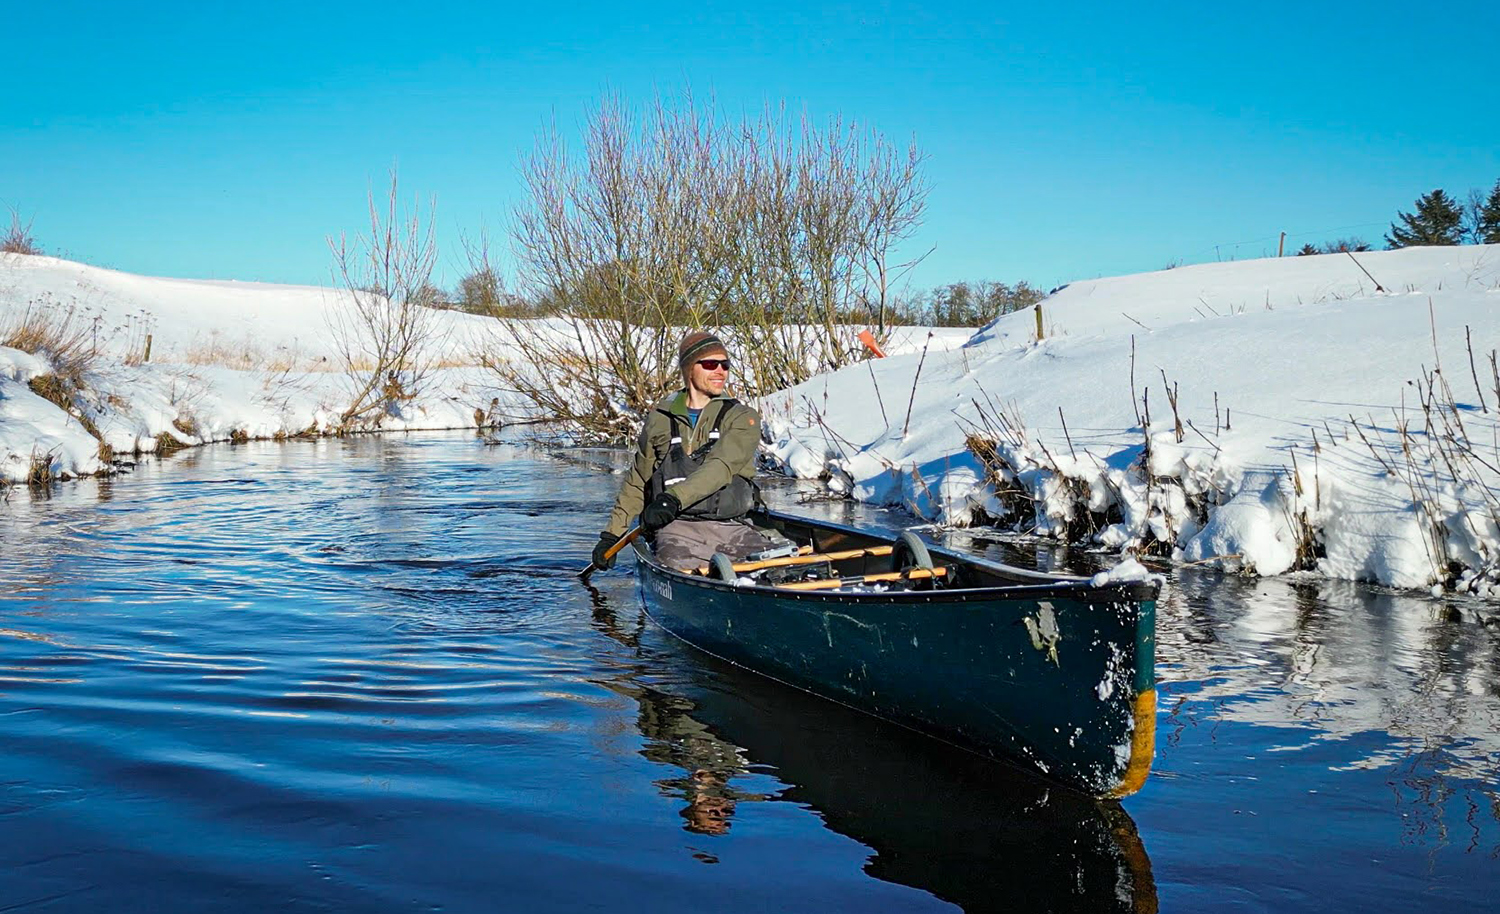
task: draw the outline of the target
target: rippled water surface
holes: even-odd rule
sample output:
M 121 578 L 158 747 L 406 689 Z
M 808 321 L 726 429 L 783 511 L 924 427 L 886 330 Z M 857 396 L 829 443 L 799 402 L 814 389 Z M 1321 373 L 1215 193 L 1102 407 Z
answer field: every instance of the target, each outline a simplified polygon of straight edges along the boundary
M 617 481 L 589 465 L 455 435 L 225 446 L 186 452 L 114 480 L 65 484 L 45 498 L 14 491 L 0 509 L 0 911 L 577 911 L 1154 911 L 1490 910 L 1500 889 L 1500 630 L 1493 609 L 1342 585 L 1180 573 L 1160 606 L 1158 753 L 1152 781 L 1122 805 L 1085 802 L 1009 770 L 729 669 L 672 641 L 642 617 L 628 567 L 577 582 Z M 810 505 L 802 509 L 871 525 L 900 520 L 849 506 Z M 1069 561 L 959 534 L 956 539 L 1017 561 Z

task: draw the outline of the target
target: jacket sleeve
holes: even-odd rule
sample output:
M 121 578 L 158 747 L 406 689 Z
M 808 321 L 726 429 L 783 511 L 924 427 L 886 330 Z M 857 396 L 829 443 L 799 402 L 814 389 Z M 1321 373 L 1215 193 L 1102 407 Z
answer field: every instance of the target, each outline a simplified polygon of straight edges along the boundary
M 626 472 L 604 532 L 617 536 L 623 535 L 629 528 L 631 520 L 637 516 L 643 508 L 645 488 L 659 461 L 656 444 L 653 439 L 653 418 L 649 415 L 642 427 L 633 463 Z
M 684 507 L 690 506 L 728 485 L 736 474 L 752 480 L 755 473 L 755 459 L 760 441 L 760 418 L 756 411 L 742 404 L 736 404 L 720 428 L 720 438 L 700 467 L 683 481 L 669 487 L 667 491 L 677 497 Z

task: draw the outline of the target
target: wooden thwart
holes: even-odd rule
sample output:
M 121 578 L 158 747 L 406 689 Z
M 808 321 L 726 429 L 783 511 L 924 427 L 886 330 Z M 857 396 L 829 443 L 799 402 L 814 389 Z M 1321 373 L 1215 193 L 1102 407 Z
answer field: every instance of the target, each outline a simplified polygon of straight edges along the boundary
M 947 576 L 947 569 L 944 565 L 931 569 L 912 569 L 906 572 L 893 572 L 841 578 L 800 582 L 778 585 L 779 589 L 796 590 L 811 590 L 834 589 L 845 586 L 912 579 L 922 579 Z
M 885 545 L 868 548 L 817 554 L 811 554 L 811 547 L 806 546 L 800 547 L 798 555 L 753 562 L 733 563 L 733 570 L 741 573 L 760 570 L 768 568 L 812 564 L 824 561 L 836 561 L 866 556 L 880 556 L 889 555 L 892 551 L 893 546 Z M 702 565 L 695 570 L 698 575 L 707 575 L 711 571 L 708 565 Z

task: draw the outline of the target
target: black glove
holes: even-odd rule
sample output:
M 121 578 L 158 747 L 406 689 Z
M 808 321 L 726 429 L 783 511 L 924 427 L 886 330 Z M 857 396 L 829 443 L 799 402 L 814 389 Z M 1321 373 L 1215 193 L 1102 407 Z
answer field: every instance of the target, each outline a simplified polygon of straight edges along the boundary
M 592 562 L 596 567 L 606 570 L 613 566 L 617 555 L 605 555 L 622 537 L 606 532 L 600 532 L 599 540 L 592 553 Z
M 648 532 L 660 529 L 673 521 L 681 511 L 681 504 L 677 497 L 665 491 L 643 509 L 640 515 L 641 526 Z

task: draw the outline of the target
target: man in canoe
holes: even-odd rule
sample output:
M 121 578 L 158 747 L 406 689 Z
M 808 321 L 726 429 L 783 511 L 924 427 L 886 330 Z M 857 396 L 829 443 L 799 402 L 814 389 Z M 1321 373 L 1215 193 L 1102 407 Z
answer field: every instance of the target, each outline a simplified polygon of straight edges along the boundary
M 731 361 L 721 339 L 707 331 L 688 332 L 679 345 L 678 362 L 685 387 L 661 400 L 648 415 L 640 434 L 633 464 L 625 475 L 612 512 L 592 555 L 594 565 L 607 569 L 614 562 L 604 554 L 628 531 L 631 518 L 639 514 L 642 532 L 651 537 L 657 558 L 668 566 L 683 569 L 706 564 L 716 551 L 736 560 L 767 547 L 768 539 L 745 520 L 755 503 L 755 458 L 760 438 L 759 413 L 725 394 Z

